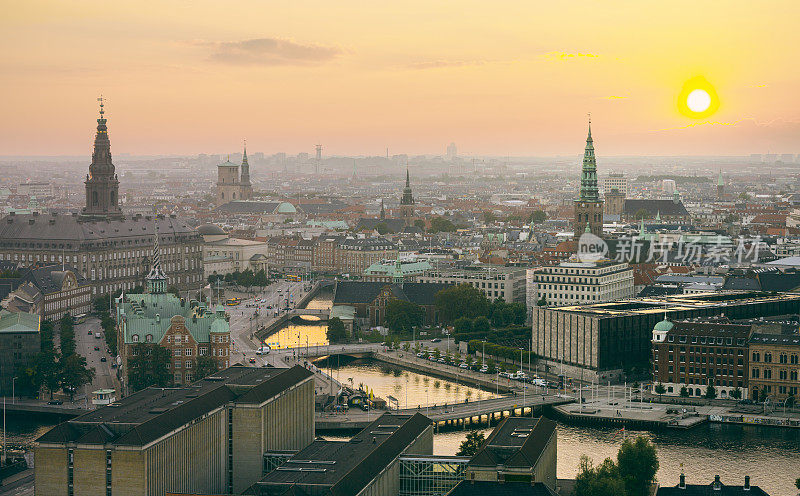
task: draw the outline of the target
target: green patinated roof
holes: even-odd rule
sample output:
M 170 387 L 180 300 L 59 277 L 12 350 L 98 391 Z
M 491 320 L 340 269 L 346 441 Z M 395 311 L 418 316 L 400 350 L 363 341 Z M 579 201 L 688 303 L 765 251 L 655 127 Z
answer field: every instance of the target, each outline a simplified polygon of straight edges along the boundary
M 680 241 L 682 243 L 704 244 L 723 245 L 732 245 L 733 243 L 732 239 L 728 236 L 713 234 L 688 234 L 681 236 Z
M 295 207 L 291 203 L 285 202 L 280 203 L 280 204 L 277 209 L 277 213 L 296 213 L 297 211 Z
M 186 326 L 196 342 L 209 342 L 210 333 L 225 333 L 229 331 L 229 325 L 224 316 L 224 310 L 219 306 L 216 313 L 210 311 L 203 303 L 191 302 L 181 304 L 181 300 L 172 294 L 125 294 L 122 307 L 119 311 L 119 319 L 123 324 L 125 343 L 132 343 L 137 342 L 132 339 L 133 335 L 138 335 L 138 342 L 145 342 L 148 334 L 153 335 L 152 342 L 159 343 L 171 324 L 171 320 L 175 315 L 184 317 Z
M 348 305 L 336 305 L 331 308 L 329 318 L 338 318 L 342 320 L 353 320 L 355 316 L 355 307 Z
M 34 314 L 22 312 L 11 312 L 4 310 L 0 310 L 0 333 L 40 332 L 40 318 L 38 314 Z
M 654 327 L 654 331 L 664 332 L 668 332 L 669 331 L 673 328 L 674 324 L 670 321 L 666 319 L 657 323 Z

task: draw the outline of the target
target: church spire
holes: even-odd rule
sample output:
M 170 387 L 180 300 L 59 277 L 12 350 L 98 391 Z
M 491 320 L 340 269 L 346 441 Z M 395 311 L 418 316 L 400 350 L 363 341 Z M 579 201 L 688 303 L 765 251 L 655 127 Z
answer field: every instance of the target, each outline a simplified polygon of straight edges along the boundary
M 405 186 L 406 188 L 410 188 L 410 175 L 408 167 L 407 170 L 406 182 Z
M 102 96 L 98 98 L 99 104 L 99 114 L 91 162 L 85 183 L 86 201 L 85 206 L 82 210 L 81 215 L 84 219 L 118 219 L 122 217 L 122 212 L 118 203 L 118 181 L 112 159 L 108 134 L 107 121 L 104 108 L 105 100 Z
M 244 142 L 243 157 L 241 167 L 241 175 L 240 184 L 243 186 L 250 186 L 250 175 L 249 166 L 246 149 L 246 139 Z
M 160 264 L 159 232 L 158 223 L 158 217 L 157 212 L 154 211 L 154 241 L 151 268 L 150 271 L 146 277 L 147 291 L 152 294 L 157 294 L 164 293 L 167 278 Z
M 591 118 L 589 118 L 589 123 L 588 132 L 582 164 L 582 170 L 580 184 L 579 201 L 598 201 L 599 197 L 596 162 L 591 131 Z

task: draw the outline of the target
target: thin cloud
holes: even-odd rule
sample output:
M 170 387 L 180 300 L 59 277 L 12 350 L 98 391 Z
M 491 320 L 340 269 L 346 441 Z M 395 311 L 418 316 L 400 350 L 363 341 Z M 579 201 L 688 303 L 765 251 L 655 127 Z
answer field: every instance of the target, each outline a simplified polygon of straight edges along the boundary
M 552 60 L 568 60 L 584 58 L 597 58 L 600 56 L 598 54 L 588 53 L 583 53 L 579 52 L 573 53 L 557 51 L 551 51 L 543 55 L 545 59 Z
M 630 97 L 625 96 L 612 95 L 603 97 L 601 98 L 608 100 L 614 100 L 627 99 Z
M 409 64 L 407 67 L 411 69 L 416 69 L 420 70 L 457 67 L 478 66 L 485 65 L 486 61 L 465 61 L 443 60 L 437 60 L 435 61 L 428 61 Z
M 257 38 L 230 42 L 195 42 L 195 44 L 211 49 L 207 59 L 213 62 L 234 65 L 260 65 L 269 66 L 292 65 L 319 65 L 334 59 L 342 53 L 339 48 L 312 44 L 303 44 L 288 40 L 276 38 Z

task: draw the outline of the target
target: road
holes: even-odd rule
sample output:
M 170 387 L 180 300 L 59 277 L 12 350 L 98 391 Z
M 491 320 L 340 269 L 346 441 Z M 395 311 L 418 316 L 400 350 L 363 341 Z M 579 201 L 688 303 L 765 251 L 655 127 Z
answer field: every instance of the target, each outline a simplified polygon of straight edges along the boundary
M 115 358 L 109 354 L 100 324 L 99 318 L 89 317 L 86 321 L 75 326 L 76 351 L 86 358 L 88 367 L 95 369 L 95 377 L 90 385 L 85 386 L 85 390 L 91 397 L 91 392 L 100 389 L 115 389 L 119 392 L 119 383 L 116 377 L 116 369 L 110 367 Z M 88 404 L 83 391 L 78 391 L 75 397 L 82 396 Z M 100 338 L 95 337 L 96 332 L 102 333 Z M 105 357 L 106 361 L 101 361 L 101 357 Z M 95 351 L 95 347 L 100 348 Z

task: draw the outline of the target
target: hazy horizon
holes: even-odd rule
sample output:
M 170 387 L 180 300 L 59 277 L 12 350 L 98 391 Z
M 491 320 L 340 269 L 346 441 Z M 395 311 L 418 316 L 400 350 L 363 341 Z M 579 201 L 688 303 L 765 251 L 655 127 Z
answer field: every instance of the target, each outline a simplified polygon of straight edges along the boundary
M 795 89 L 800 86 L 798 17 L 800 5 L 789 1 L 712 3 L 681 1 L 655 5 L 613 1 L 601 5 L 587 1 L 558 4 L 538 2 L 422 2 L 365 5 L 359 2 L 270 4 L 242 0 L 224 4 L 204 0 L 190 3 L 145 1 L 133 3 L 27 2 L 8 6 L 0 22 L 4 73 L 0 87 L 5 95 L 0 132 L 0 155 L 85 156 L 91 151 L 99 94 L 104 94 L 114 154 L 181 156 L 240 149 L 245 137 L 251 150 L 313 153 L 313 144 L 323 143 L 325 156 L 379 156 L 384 154 L 441 155 L 452 140 L 464 156 L 576 156 L 582 152 L 588 111 L 592 116 L 597 156 L 744 156 L 754 153 L 800 153 L 800 104 Z M 701 119 L 684 116 L 677 105 L 684 83 L 700 76 L 718 94 L 719 110 Z

